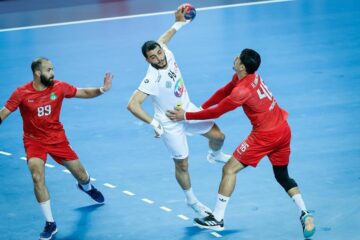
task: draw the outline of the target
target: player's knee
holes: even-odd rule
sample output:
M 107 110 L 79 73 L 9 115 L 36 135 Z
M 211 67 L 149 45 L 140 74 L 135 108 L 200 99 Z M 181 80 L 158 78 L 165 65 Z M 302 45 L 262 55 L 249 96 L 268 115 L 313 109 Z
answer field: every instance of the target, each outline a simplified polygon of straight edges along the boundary
M 32 179 L 34 184 L 43 184 L 44 182 L 44 175 L 38 172 L 32 172 Z
M 178 171 L 187 172 L 188 170 L 188 161 L 186 160 L 177 160 L 175 164 L 177 172 Z
M 224 177 L 224 175 L 231 175 L 236 174 L 236 170 L 230 165 L 229 164 L 225 164 L 223 167 L 222 172 Z
M 280 172 L 280 173 L 275 174 L 275 177 L 278 183 L 283 187 L 286 192 L 291 189 L 298 186 L 294 179 L 290 178 L 287 173 L 288 172 L 284 173 Z

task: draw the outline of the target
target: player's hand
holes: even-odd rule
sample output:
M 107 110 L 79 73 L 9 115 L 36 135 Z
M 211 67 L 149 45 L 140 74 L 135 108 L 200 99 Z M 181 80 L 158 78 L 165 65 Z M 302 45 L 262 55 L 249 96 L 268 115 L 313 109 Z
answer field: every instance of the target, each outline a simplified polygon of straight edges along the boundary
M 185 119 L 185 111 L 180 107 L 178 107 L 173 110 L 167 110 L 166 115 L 170 120 L 175 121 L 181 121 Z
M 104 79 L 104 83 L 102 89 L 105 92 L 111 89 L 112 85 L 112 81 L 114 77 L 110 72 L 107 72 L 105 75 Z
M 151 125 L 152 125 L 154 129 L 155 135 L 154 137 L 156 138 L 160 138 L 161 136 L 164 132 L 164 130 L 161 124 L 155 119 L 154 118 L 150 124 Z
M 178 22 L 187 22 L 184 15 L 185 15 L 185 9 L 180 7 L 179 7 L 175 13 L 175 21 Z

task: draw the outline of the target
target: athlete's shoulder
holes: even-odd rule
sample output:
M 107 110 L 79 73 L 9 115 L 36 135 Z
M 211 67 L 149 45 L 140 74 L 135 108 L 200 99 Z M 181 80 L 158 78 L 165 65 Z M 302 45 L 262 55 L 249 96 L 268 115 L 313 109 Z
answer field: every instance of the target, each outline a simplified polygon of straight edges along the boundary
M 146 80 L 149 82 L 156 82 L 158 79 L 160 75 L 159 70 L 158 70 L 152 66 L 150 64 L 147 71 L 147 72 L 144 78 L 144 82 Z

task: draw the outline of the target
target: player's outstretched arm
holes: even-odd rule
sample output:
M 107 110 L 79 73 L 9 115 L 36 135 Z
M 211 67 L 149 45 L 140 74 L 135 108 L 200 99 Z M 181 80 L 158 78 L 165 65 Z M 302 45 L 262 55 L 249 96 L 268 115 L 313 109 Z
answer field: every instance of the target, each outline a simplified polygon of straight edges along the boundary
M 158 42 L 166 45 L 180 28 L 189 23 L 191 21 L 186 21 L 185 16 L 184 17 L 185 13 L 184 8 L 179 8 L 175 13 L 175 22 L 169 30 L 167 30 L 163 35 L 162 34 L 158 40 Z
M 11 114 L 11 111 L 5 107 L 3 107 L 0 111 L 0 125 L 5 119 L 6 118 Z
M 146 113 L 142 107 L 142 104 L 147 97 L 149 95 L 145 93 L 138 90 L 136 90 L 131 97 L 128 103 L 127 108 L 131 113 L 139 119 L 151 125 L 154 129 L 155 133 L 155 137 L 160 137 L 163 133 L 163 129 L 161 125 L 157 120 L 153 118 L 147 113 Z
M 106 73 L 104 79 L 104 83 L 102 87 L 98 88 L 78 88 L 76 93 L 75 97 L 80 98 L 93 98 L 98 96 L 110 90 L 111 89 L 113 76 L 111 73 Z

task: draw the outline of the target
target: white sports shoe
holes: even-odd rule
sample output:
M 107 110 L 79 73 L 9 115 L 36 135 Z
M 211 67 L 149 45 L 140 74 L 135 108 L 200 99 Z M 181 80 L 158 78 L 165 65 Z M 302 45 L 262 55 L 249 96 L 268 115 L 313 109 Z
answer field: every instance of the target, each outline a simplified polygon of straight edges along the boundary
M 199 201 L 196 202 L 192 204 L 187 203 L 187 205 L 195 211 L 198 215 L 202 217 L 206 217 L 210 214 L 212 214 L 212 213 L 211 209 L 206 206 Z
M 221 151 L 220 151 L 216 153 L 212 152 L 214 151 L 209 150 L 207 157 L 207 159 L 210 163 L 214 164 L 215 162 L 226 163 L 231 157 L 231 155 L 226 154 Z

